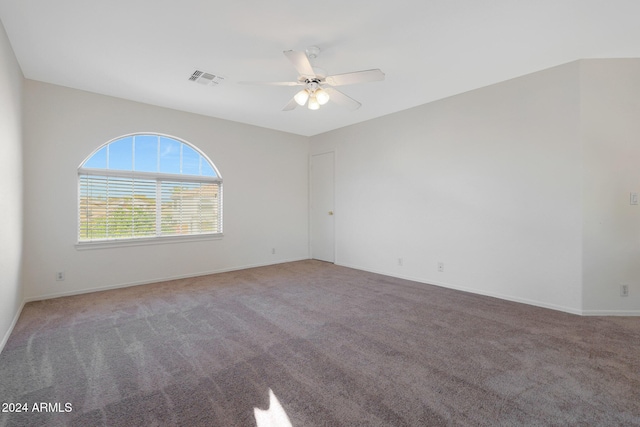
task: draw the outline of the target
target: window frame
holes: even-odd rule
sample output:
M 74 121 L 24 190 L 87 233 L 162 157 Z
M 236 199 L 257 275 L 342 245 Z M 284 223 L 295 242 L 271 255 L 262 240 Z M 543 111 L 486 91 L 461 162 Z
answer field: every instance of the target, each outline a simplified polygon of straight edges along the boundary
M 219 239 L 223 238 L 223 179 L 214 163 L 196 146 L 180 138 L 170 135 L 154 132 L 137 132 L 116 137 L 104 143 L 91 152 L 80 164 L 77 169 L 76 240 L 76 249 L 84 249 L 161 244 L 203 240 Z M 155 208 L 156 222 L 156 234 L 151 236 L 129 237 L 117 237 L 87 240 L 81 240 L 81 189 L 82 177 L 91 176 L 103 177 L 126 178 L 156 181 L 156 204 Z M 155 172 L 101 168 L 87 168 L 83 167 L 88 160 L 105 147 L 114 142 L 128 138 L 137 136 L 150 136 L 158 138 L 167 138 L 185 145 L 200 155 L 213 170 L 215 176 L 199 175 L 177 173 Z M 188 234 L 182 234 L 162 235 L 158 225 L 161 220 L 161 190 L 163 182 L 167 183 L 180 182 L 199 184 L 206 183 L 217 183 L 218 213 L 214 219 L 218 224 L 219 231 Z M 135 152 L 135 143 L 132 141 L 132 151 Z

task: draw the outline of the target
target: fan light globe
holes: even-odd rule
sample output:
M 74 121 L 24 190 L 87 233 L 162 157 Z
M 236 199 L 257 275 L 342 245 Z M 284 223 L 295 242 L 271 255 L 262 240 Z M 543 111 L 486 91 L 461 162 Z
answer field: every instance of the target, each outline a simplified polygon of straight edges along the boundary
M 315 97 L 310 97 L 309 100 L 308 104 L 308 108 L 311 110 L 318 110 L 320 106 L 319 102 L 318 101 Z
M 298 105 L 303 106 L 304 106 L 307 101 L 308 97 L 309 99 L 309 94 L 307 90 L 303 89 L 294 96 L 295 101 Z
M 323 105 L 327 103 L 329 101 L 330 97 L 329 95 L 326 91 L 322 89 L 318 89 L 315 93 L 315 97 L 319 105 Z

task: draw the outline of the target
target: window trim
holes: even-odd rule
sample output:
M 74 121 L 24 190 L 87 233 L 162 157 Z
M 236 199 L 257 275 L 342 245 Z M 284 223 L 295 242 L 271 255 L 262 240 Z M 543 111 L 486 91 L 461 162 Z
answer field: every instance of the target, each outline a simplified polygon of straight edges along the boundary
M 150 245 L 208 240 L 220 240 L 223 236 L 223 180 L 216 166 L 207 155 L 194 145 L 180 138 L 170 135 L 154 132 L 137 132 L 119 136 L 104 143 L 95 149 L 82 161 L 77 169 L 77 200 L 76 209 L 77 221 L 75 246 L 78 250 Z M 80 213 L 81 199 L 81 177 L 89 175 L 155 180 L 159 186 L 162 181 L 183 182 L 218 183 L 219 211 L 217 218 L 220 228 L 219 232 L 176 235 L 159 235 L 125 238 L 110 238 L 82 241 L 80 235 L 81 217 Z M 97 168 L 84 168 L 84 164 L 103 148 L 116 141 L 137 136 L 151 136 L 159 138 L 169 138 L 187 146 L 195 151 L 208 162 L 216 176 L 181 174 L 128 170 Z
M 156 179 L 183 182 L 192 182 L 196 181 L 201 182 L 213 182 L 222 183 L 222 179 L 218 177 L 214 177 L 182 174 L 173 174 L 159 173 L 140 171 L 129 171 L 93 168 L 84 168 L 80 167 L 78 170 L 78 175 L 84 174 L 114 177 L 120 177 L 129 178 L 134 177 L 144 179 Z
M 164 244 L 184 243 L 196 241 L 215 240 L 221 240 L 224 236 L 222 232 L 220 233 L 192 234 L 192 235 L 157 236 L 122 239 L 100 240 L 80 242 L 76 242 L 75 247 L 78 250 L 86 250 L 112 248 L 122 247 L 141 246 Z

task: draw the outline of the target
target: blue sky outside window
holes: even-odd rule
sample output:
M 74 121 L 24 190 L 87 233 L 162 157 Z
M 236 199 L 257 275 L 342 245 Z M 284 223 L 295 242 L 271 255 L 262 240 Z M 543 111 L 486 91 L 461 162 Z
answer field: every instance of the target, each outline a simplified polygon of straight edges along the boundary
M 127 137 L 111 142 L 108 146 L 108 169 L 115 170 L 133 170 L 133 156 L 132 149 L 133 137 Z
M 137 135 L 124 137 L 111 142 L 102 147 L 83 163 L 82 167 L 86 169 L 105 169 L 125 171 L 148 172 L 157 172 L 165 174 L 188 175 L 217 177 L 214 167 L 203 155 L 189 145 L 185 143 L 169 137 L 154 135 L 142 135 Z
M 204 176 L 209 176 L 214 177 L 217 175 L 216 174 L 211 165 L 205 159 L 201 157 L 201 175 Z
M 180 161 L 181 157 L 180 152 L 181 142 L 165 137 L 160 137 L 160 150 L 159 154 L 160 164 L 160 172 L 165 173 L 169 173 L 180 174 Z
M 95 153 L 82 165 L 86 168 L 99 169 L 107 169 L 107 146 L 104 146 Z
M 135 148 L 134 152 L 135 156 L 134 161 L 134 171 L 151 172 L 158 172 L 158 147 L 159 141 L 157 136 L 151 135 L 139 135 L 134 138 L 134 144 Z
M 191 175 L 200 175 L 200 155 L 196 151 L 191 148 L 187 146 L 183 145 L 182 148 L 182 174 Z

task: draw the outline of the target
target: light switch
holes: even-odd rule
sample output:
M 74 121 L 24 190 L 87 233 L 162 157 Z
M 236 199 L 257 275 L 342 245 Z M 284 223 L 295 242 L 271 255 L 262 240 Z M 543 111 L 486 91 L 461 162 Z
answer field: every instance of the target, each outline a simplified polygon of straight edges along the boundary
M 637 192 L 633 192 L 631 193 L 630 194 L 630 204 L 633 205 L 638 205 L 638 194 Z

